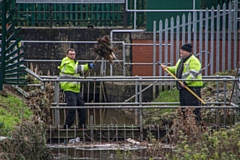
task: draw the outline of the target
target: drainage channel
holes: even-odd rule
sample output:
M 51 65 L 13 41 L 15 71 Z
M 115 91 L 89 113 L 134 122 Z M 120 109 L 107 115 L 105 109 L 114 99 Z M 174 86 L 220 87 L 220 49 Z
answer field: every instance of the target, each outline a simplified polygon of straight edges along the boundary
M 166 136 L 166 128 L 162 128 L 158 126 L 144 128 L 142 134 L 140 131 L 140 127 L 132 125 L 130 126 L 122 125 L 124 126 L 113 125 L 115 126 L 107 125 L 102 125 L 98 126 L 92 126 L 91 129 L 80 130 L 75 127 L 68 129 L 61 129 L 61 127 L 57 127 L 51 126 L 47 132 L 49 136 L 47 146 L 51 149 L 54 154 L 55 159 L 112 159 L 149 159 L 150 157 L 146 151 L 151 144 L 147 143 L 146 140 L 149 139 L 149 136 L 153 136 L 157 141 L 162 141 L 162 137 Z M 140 134 L 144 135 L 144 141 L 140 143 Z
M 143 159 L 144 156 L 146 159 L 150 159 L 144 154 L 146 152 L 147 146 L 143 146 L 139 144 L 123 143 L 125 142 L 115 143 L 104 143 L 100 144 L 96 143 L 86 144 L 79 142 L 80 143 L 72 144 L 48 144 L 47 146 L 51 149 L 55 159 L 104 159 L 102 158 L 109 159 L 136 159 L 138 158 Z

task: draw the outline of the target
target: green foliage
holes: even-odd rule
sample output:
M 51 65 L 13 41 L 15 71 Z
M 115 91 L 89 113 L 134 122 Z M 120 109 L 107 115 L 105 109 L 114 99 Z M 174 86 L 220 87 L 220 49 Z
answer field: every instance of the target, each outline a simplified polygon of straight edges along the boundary
M 50 150 L 46 145 L 46 141 L 45 137 L 46 131 L 45 133 L 44 125 L 40 123 L 38 124 L 32 122 L 26 121 L 24 121 L 20 126 L 16 126 L 12 132 L 10 138 L 5 139 L 4 141 L 0 141 L 0 159 L 8 159 L 15 160 L 19 159 L 26 160 L 34 160 L 32 159 L 41 160 L 48 160 L 53 159 L 52 154 Z
M 173 90 L 164 91 L 160 92 L 159 97 L 154 101 L 159 102 L 179 102 L 179 93 L 177 89 L 171 89 Z
M 176 109 L 170 109 L 172 108 L 165 109 L 167 108 L 161 109 L 157 108 L 159 109 L 147 109 L 143 112 L 145 112 L 147 116 L 145 117 L 144 118 L 144 124 L 157 124 L 161 126 L 163 124 L 167 122 L 170 122 L 175 117 L 175 113 Z M 179 94 L 177 89 L 171 89 L 173 90 L 164 91 L 160 92 L 159 96 L 158 97 L 154 102 L 179 102 Z
M 200 139 L 193 143 L 189 141 L 189 137 L 185 135 L 182 136 L 182 140 L 177 143 L 176 147 L 171 154 L 166 155 L 170 159 L 180 159 L 189 160 L 193 159 L 206 160 L 212 159 L 213 160 L 217 159 L 218 160 L 224 160 L 229 159 L 234 160 L 238 160 L 240 156 L 240 126 L 239 124 L 230 129 L 223 129 L 219 131 L 215 131 L 211 132 L 210 131 L 206 132 L 203 133 Z
M 19 124 L 23 120 L 30 119 L 31 115 L 32 115 L 32 111 L 28 108 L 23 100 L 15 96 L 9 94 L 7 97 L 3 96 L 0 96 L 0 122 L 1 126 L 0 135 L 7 135 L 9 131 L 11 131 L 15 125 Z

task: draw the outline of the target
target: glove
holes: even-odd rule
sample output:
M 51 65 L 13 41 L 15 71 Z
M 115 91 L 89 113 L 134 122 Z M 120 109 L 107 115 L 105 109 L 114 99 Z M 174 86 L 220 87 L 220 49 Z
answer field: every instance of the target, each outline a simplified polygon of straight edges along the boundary
M 94 63 L 89 63 L 88 65 L 89 69 L 95 68 L 94 67 Z

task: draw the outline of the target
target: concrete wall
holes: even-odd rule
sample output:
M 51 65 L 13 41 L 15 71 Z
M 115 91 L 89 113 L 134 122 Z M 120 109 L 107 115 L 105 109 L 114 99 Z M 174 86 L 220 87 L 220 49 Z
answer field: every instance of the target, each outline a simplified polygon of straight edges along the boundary
M 32 41 L 89 41 L 96 42 L 97 38 L 101 37 L 105 35 L 110 35 L 111 29 L 103 28 L 105 29 L 90 29 L 68 28 L 58 28 L 54 29 L 44 28 L 22 28 L 20 35 L 24 36 L 23 40 Z M 25 59 L 28 60 L 34 59 L 51 60 L 60 60 L 65 57 L 66 51 L 69 47 L 74 48 L 77 53 L 76 60 L 94 60 L 97 55 L 91 51 L 95 44 L 86 42 L 87 43 L 42 43 L 38 42 L 34 43 L 30 42 L 25 42 L 24 45 L 25 46 L 24 51 L 26 54 Z M 37 69 L 39 74 L 45 75 L 50 73 L 50 75 L 58 75 L 59 73 L 57 66 L 60 65 L 60 62 L 46 62 L 28 62 L 27 65 L 30 68 Z M 120 66 L 116 63 L 114 67 L 113 67 L 115 75 L 122 74 L 122 66 Z M 100 67 L 100 63 L 97 63 L 92 74 L 99 75 Z M 129 38 L 129 35 L 125 34 L 122 34 L 120 39 L 122 40 L 124 37 Z M 122 59 L 122 54 L 117 55 L 118 59 Z M 119 35 L 114 37 L 116 41 Z

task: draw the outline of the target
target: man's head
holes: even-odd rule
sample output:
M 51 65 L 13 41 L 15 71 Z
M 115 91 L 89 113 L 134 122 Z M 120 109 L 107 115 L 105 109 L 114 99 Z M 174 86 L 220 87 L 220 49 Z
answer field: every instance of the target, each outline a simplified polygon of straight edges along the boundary
M 67 50 L 66 56 L 71 59 L 74 60 L 75 60 L 76 54 L 74 49 L 70 48 Z
M 184 44 L 181 48 L 180 51 L 180 55 L 182 58 L 187 57 L 190 53 L 191 55 L 192 49 L 192 45 L 190 43 L 186 43 L 188 44 Z

